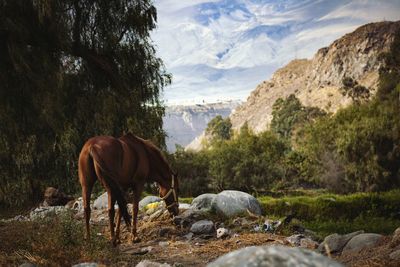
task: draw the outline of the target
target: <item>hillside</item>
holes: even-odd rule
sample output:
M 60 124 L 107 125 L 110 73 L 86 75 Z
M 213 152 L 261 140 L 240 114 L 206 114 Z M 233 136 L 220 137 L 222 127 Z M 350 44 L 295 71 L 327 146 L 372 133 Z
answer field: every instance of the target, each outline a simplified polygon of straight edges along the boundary
M 330 112 L 334 112 L 351 103 L 351 100 L 343 96 L 339 91 L 343 77 L 351 77 L 374 92 L 377 86 L 379 68 L 381 64 L 379 56 L 382 52 L 387 51 L 394 37 L 394 33 L 400 28 L 400 21 L 395 22 L 383 22 L 367 24 L 333 42 L 330 46 L 319 49 L 312 59 L 297 59 L 292 61 L 284 67 L 276 71 L 271 79 L 258 85 L 245 102 L 230 115 L 233 127 L 237 131 L 246 121 L 256 133 L 267 129 L 272 119 L 272 107 L 277 98 L 284 98 L 291 94 L 295 94 L 299 98 L 303 105 L 310 106 L 316 106 Z

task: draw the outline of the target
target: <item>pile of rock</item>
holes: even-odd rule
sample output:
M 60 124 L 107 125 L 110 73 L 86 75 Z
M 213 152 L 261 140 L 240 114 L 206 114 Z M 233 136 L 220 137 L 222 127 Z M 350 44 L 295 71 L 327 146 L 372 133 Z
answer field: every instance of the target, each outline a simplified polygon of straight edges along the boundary
M 324 241 L 319 245 L 318 250 L 322 253 L 328 254 L 328 255 L 332 254 L 336 254 L 361 251 L 360 250 L 365 248 L 374 247 L 383 236 L 379 234 L 371 233 L 365 233 L 361 230 L 362 231 L 358 231 L 344 235 L 334 234 L 325 237 Z

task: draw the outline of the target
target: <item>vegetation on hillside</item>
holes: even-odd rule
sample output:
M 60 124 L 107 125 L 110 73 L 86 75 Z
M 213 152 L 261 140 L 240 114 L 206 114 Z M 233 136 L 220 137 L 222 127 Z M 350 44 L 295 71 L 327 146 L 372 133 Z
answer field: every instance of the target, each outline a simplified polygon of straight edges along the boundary
M 311 188 L 326 188 L 333 192 L 341 193 L 389 190 L 400 186 L 400 67 L 400 32 L 396 37 L 389 52 L 381 55 L 382 65 L 380 72 L 378 91 L 372 99 L 369 90 L 348 76 L 343 79 L 343 94 L 353 99 L 354 104 L 340 110 L 335 114 L 327 114 L 318 108 L 304 107 L 293 94 L 286 99 L 278 99 L 273 106 L 273 117 L 270 130 L 256 135 L 245 124 L 239 132 L 231 132 L 229 119 L 215 118 L 209 125 L 207 131 L 211 132 L 213 137 L 207 148 L 198 153 L 180 150 L 170 158 L 179 171 L 184 187 L 182 191 L 183 196 L 193 196 L 209 191 L 218 191 L 226 189 L 235 189 L 257 194 L 276 189 Z M 200 174 L 194 178 L 193 173 Z M 185 188 L 191 188 L 189 193 Z
M 0 204 L 15 205 L 36 201 L 42 194 L 44 186 L 56 186 L 69 193 L 77 191 L 79 184 L 77 178 L 77 158 L 83 143 L 89 138 L 96 135 L 106 135 L 121 136 L 124 132 L 131 131 L 145 138 L 151 139 L 162 146 L 164 142 L 165 133 L 162 128 L 162 117 L 165 109 L 159 99 L 159 95 L 163 87 L 169 83 L 171 77 L 165 71 L 161 60 L 156 57 L 155 50 L 150 38 L 150 31 L 156 27 L 157 11 L 150 0 L 130 1 L 70 1 L 37 1 L 5 0 L 0 2 L 0 156 Z

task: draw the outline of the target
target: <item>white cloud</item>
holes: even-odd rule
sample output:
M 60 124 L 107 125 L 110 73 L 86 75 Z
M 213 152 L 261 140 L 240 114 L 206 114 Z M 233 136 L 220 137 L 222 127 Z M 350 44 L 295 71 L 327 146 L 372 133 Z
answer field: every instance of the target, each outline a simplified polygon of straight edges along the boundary
M 258 83 L 268 78 L 273 71 L 295 58 L 310 57 L 320 48 L 327 45 L 339 37 L 365 23 L 375 21 L 400 19 L 400 1 L 346 0 L 289 0 L 285 1 L 235 0 L 193 0 L 189 1 L 173 0 L 157 0 L 155 4 L 158 10 L 158 29 L 151 35 L 158 49 L 158 54 L 164 61 L 168 69 L 173 75 L 173 84 L 165 89 L 164 96 L 168 103 L 214 101 L 218 99 L 245 99 Z

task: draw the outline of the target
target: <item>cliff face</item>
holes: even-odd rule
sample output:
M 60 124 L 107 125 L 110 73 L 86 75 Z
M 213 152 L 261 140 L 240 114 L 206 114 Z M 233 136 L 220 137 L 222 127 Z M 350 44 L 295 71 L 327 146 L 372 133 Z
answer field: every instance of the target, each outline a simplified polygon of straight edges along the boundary
M 351 100 L 343 96 L 339 91 L 344 77 L 351 77 L 372 90 L 376 90 L 379 75 L 378 71 L 381 64 L 379 56 L 382 52 L 387 51 L 394 37 L 395 32 L 400 29 L 400 21 L 396 22 L 384 22 L 367 24 L 335 41 L 328 47 L 320 49 L 311 60 L 304 59 L 294 60 L 284 67 L 276 71 L 271 79 L 258 85 L 245 102 L 234 111 L 230 116 L 234 130 L 238 130 L 247 121 L 250 127 L 256 132 L 267 130 L 272 119 L 272 107 L 277 98 L 284 98 L 294 93 L 305 106 L 316 106 L 331 112 L 335 112 L 340 108 L 350 104 Z
M 168 136 L 166 141 L 168 150 L 171 152 L 175 152 L 175 143 L 184 146 L 188 144 L 203 132 L 206 128 L 209 121 L 218 115 L 224 117 L 228 117 L 232 110 L 238 106 L 240 102 L 234 101 L 229 102 L 192 105 L 187 106 L 181 105 L 166 107 L 166 114 L 163 119 L 164 128 Z

